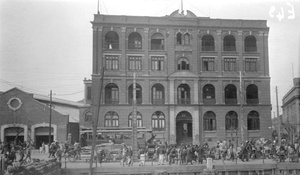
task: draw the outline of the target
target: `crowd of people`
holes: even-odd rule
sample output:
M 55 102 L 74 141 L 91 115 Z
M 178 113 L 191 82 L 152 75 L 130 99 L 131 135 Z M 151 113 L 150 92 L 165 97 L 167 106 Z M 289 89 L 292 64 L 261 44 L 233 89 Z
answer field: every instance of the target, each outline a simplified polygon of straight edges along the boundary
M 253 139 L 249 141 L 246 141 L 237 146 L 230 140 L 220 140 L 216 142 L 215 146 L 211 146 L 206 142 L 201 145 L 181 144 L 180 146 L 174 145 L 161 144 L 161 143 L 156 144 L 154 152 L 151 153 L 152 154 L 150 157 L 150 152 L 147 148 L 139 148 L 137 157 L 140 161 L 139 166 L 144 166 L 147 159 L 148 160 L 153 161 L 157 161 L 159 165 L 169 164 L 170 165 L 175 163 L 178 164 L 190 164 L 197 163 L 202 164 L 208 158 L 212 158 L 212 160 L 220 160 L 224 162 L 227 161 L 235 161 L 239 160 L 244 161 L 248 161 L 256 159 L 272 159 L 281 162 L 289 161 L 292 162 L 298 162 L 300 155 L 300 148 L 298 142 L 288 143 L 284 138 L 280 144 L 276 141 L 261 138 L 259 139 Z M 127 146 L 125 144 L 121 151 L 122 156 L 121 161 L 121 165 L 126 166 L 132 166 L 132 162 L 133 153 L 132 148 Z
M 0 145 L 1 154 L 4 155 L 4 160 L 3 158 L 5 169 L 9 166 L 12 166 L 17 163 L 21 164 L 23 163 L 30 162 L 31 160 L 31 152 L 33 143 L 32 143 L 29 141 L 23 143 L 14 141 L 10 142 L 2 142 Z M 18 157 L 17 155 L 18 153 Z

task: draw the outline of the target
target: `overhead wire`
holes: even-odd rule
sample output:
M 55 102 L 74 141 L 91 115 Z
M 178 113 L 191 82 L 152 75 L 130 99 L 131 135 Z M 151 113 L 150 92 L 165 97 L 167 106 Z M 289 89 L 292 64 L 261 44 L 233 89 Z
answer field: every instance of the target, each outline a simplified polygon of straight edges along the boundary
M 16 83 L 12 82 L 2 79 L 0 79 L 0 83 L 1 82 L 5 84 L 9 85 L 13 87 L 17 87 L 26 91 L 32 92 L 42 95 L 48 96 L 48 92 L 46 92 L 30 88 L 24 86 Z M 78 94 L 84 92 L 83 90 L 74 92 L 70 93 L 60 94 L 55 94 L 55 96 L 65 96 Z M 70 87 L 75 87 L 73 86 L 69 86 Z M 63 86 L 63 87 L 67 87 L 67 86 Z

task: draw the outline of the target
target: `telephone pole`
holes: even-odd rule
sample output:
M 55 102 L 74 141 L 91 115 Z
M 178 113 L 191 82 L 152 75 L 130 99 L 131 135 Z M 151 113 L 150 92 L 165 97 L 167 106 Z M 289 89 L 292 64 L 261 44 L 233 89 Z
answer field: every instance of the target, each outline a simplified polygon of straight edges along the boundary
M 51 124 L 52 120 L 51 122 L 52 118 L 52 90 L 50 90 L 50 105 L 49 103 L 50 109 L 49 124 L 49 147 L 50 149 L 51 141 L 51 131 L 52 129 L 51 128 Z
M 242 74 L 240 70 L 239 74 L 240 82 L 240 119 L 241 135 L 241 142 L 244 142 L 244 123 L 243 108 L 243 97 L 242 82 Z
M 98 100 L 97 104 L 94 105 L 97 106 L 97 113 L 92 115 L 93 117 L 93 125 L 92 142 L 91 159 L 89 169 L 90 167 L 90 175 L 94 174 L 93 173 L 93 162 L 95 155 L 94 156 L 96 149 L 96 142 L 97 130 L 98 124 L 100 113 L 100 107 L 102 95 L 103 85 L 104 73 L 105 67 L 102 67 L 101 69 L 101 73 L 99 77 L 100 79 L 99 83 L 100 87 L 100 91 L 99 89 L 98 94 L 96 97 L 97 98 L 98 96 Z M 97 167 L 97 162 L 96 165 Z M 93 111 L 95 111 L 94 109 Z
M 278 138 L 278 144 L 281 145 L 281 119 L 279 115 L 279 111 L 278 100 L 278 89 L 276 85 L 275 89 L 276 93 L 276 101 L 277 115 L 277 124 Z
M 137 150 L 138 152 L 137 143 L 137 109 L 136 92 L 136 75 L 134 71 L 133 76 L 133 111 L 132 128 L 132 145 L 133 157 L 133 161 L 137 161 Z

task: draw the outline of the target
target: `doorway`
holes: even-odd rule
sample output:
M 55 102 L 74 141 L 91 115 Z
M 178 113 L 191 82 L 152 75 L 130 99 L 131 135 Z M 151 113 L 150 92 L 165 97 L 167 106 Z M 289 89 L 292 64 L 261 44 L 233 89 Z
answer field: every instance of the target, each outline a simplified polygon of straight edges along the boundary
M 182 143 L 187 144 L 192 144 L 193 142 L 193 132 L 192 117 L 190 113 L 186 111 L 183 111 L 179 113 L 176 118 L 176 141 L 177 145 L 181 145 Z

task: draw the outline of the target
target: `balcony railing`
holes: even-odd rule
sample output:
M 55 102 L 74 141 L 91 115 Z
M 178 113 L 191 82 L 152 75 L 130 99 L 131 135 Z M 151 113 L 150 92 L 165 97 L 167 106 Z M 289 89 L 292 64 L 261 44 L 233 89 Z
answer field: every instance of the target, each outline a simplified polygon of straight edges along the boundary
M 105 99 L 105 104 L 119 104 L 119 100 L 117 99 L 107 99 L 109 98 Z
M 128 44 L 128 49 L 142 49 L 142 44 Z
M 202 46 L 202 51 L 215 51 L 215 47 L 213 46 Z
M 142 104 L 142 98 L 137 98 L 136 100 L 136 104 Z M 129 99 L 128 103 L 131 105 L 133 104 L 133 99 Z
M 186 98 L 188 99 L 178 99 L 178 104 L 191 104 L 191 102 L 190 98 Z
M 225 104 L 230 105 L 238 104 L 237 103 L 237 99 L 227 99 L 229 98 L 225 99 Z
M 216 99 L 203 99 L 203 103 L 206 104 L 215 104 L 216 103 Z
M 249 104 L 258 104 L 259 103 L 259 99 L 246 99 L 246 103 Z
M 110 49 L 114 50 L 115 49 L 119 49 L 119 43 L 105 43 L 104 46 L 105 49 Z
M 164 45 L 162 44 L 151 44 L 151 50 L 164 50 Z
M 226 51 L 236 51 L 236 47 L 234 46 L 224 46 L 223 50 Z
M 255 46 L 249 46 L 245 47 L 245 52 L 257 52 L 257 47 Z
M 153 99 L 152 102 L 152 104 L 164 104 L 165 102 L 165 100 L 163 99 Z

